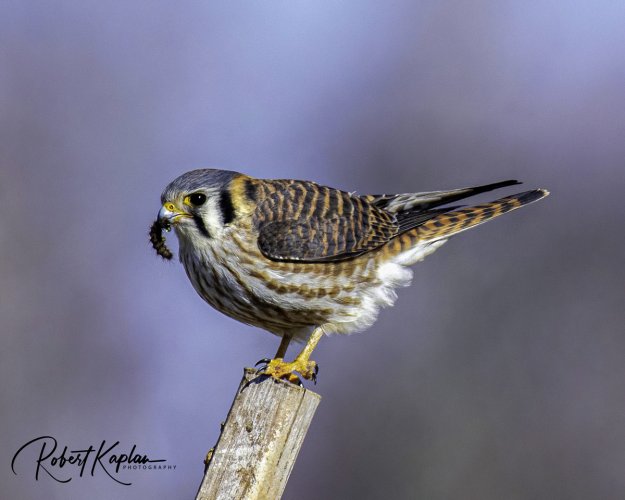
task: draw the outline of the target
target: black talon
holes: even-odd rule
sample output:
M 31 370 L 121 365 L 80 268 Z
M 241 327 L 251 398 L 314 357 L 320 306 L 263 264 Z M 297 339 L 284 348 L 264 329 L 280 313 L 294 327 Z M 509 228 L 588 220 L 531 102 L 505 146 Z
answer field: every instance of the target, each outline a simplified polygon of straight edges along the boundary
M 318 364 L 315 364 L 315 365 L 311 379 L 312 379 L 314 384 L 316 385 L 317 383 L 317 376 L 319 372 L 319 368 Z
M 264 358 L 256 362 L 254 366 L 257 367 L 262 364 L 256 371 L 257 376 L 261 375 L 263 371 L 267 368 L 271 360 L 268 358 Z

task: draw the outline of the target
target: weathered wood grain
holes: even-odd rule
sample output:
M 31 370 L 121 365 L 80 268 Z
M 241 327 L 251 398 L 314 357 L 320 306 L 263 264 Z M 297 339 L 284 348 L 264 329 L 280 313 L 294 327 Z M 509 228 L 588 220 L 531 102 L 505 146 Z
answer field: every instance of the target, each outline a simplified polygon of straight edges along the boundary
M 247 383 L 254 378 L 254 370 L 247 368 L 217 443 L 207 466 L 196 500 L 280 499 L 316 409 L 321 399 L 319 395 L 296 385 L 268 378 Z

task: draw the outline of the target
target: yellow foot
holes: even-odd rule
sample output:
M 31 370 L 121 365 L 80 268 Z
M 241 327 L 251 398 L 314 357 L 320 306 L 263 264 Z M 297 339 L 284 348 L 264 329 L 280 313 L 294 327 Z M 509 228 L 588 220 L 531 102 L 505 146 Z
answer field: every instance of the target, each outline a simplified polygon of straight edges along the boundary
M 277 380 L 282 379 L 301 385 L 301 382 L 295 372 L 298 372 L 304 379 L 313 380 L 316 384 L 316 378 L 318 371 L 318 366 L 314 361 L 297 358 L 292 362 L 286 362 L 281 358 L 276 358 L 269 361 L 265 368 L 260 370 L 259 375 L 263 375 L 270 376 Z

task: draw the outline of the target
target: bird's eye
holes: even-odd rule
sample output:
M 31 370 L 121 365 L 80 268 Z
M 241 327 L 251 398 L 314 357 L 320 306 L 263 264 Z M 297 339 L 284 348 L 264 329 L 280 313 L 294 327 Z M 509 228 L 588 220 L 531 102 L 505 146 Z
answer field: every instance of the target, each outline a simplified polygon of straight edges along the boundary
M 189 196 L 189 202 L 194 206 L 198 207 L 204 204 L 205 203 L 207 198 L 205 194 L 201 193 L 194 193 Z

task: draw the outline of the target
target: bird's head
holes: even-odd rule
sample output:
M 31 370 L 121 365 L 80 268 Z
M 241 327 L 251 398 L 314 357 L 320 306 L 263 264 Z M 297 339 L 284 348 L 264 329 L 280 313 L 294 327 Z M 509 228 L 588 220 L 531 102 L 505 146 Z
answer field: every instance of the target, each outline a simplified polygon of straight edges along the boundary
M 162 206 L 158 215 L 158 221 L 163 228 L 174 227 L 178 236 L 182 239 L 190 239 L 219 237 L 225 225 L 232 221 L 235 214 L 229 187 L 231 180 L 240 174 L 230 171 L 211 169 L 199 169 L 185 173 L 174 180 L 166 187 L 161 196 Z

